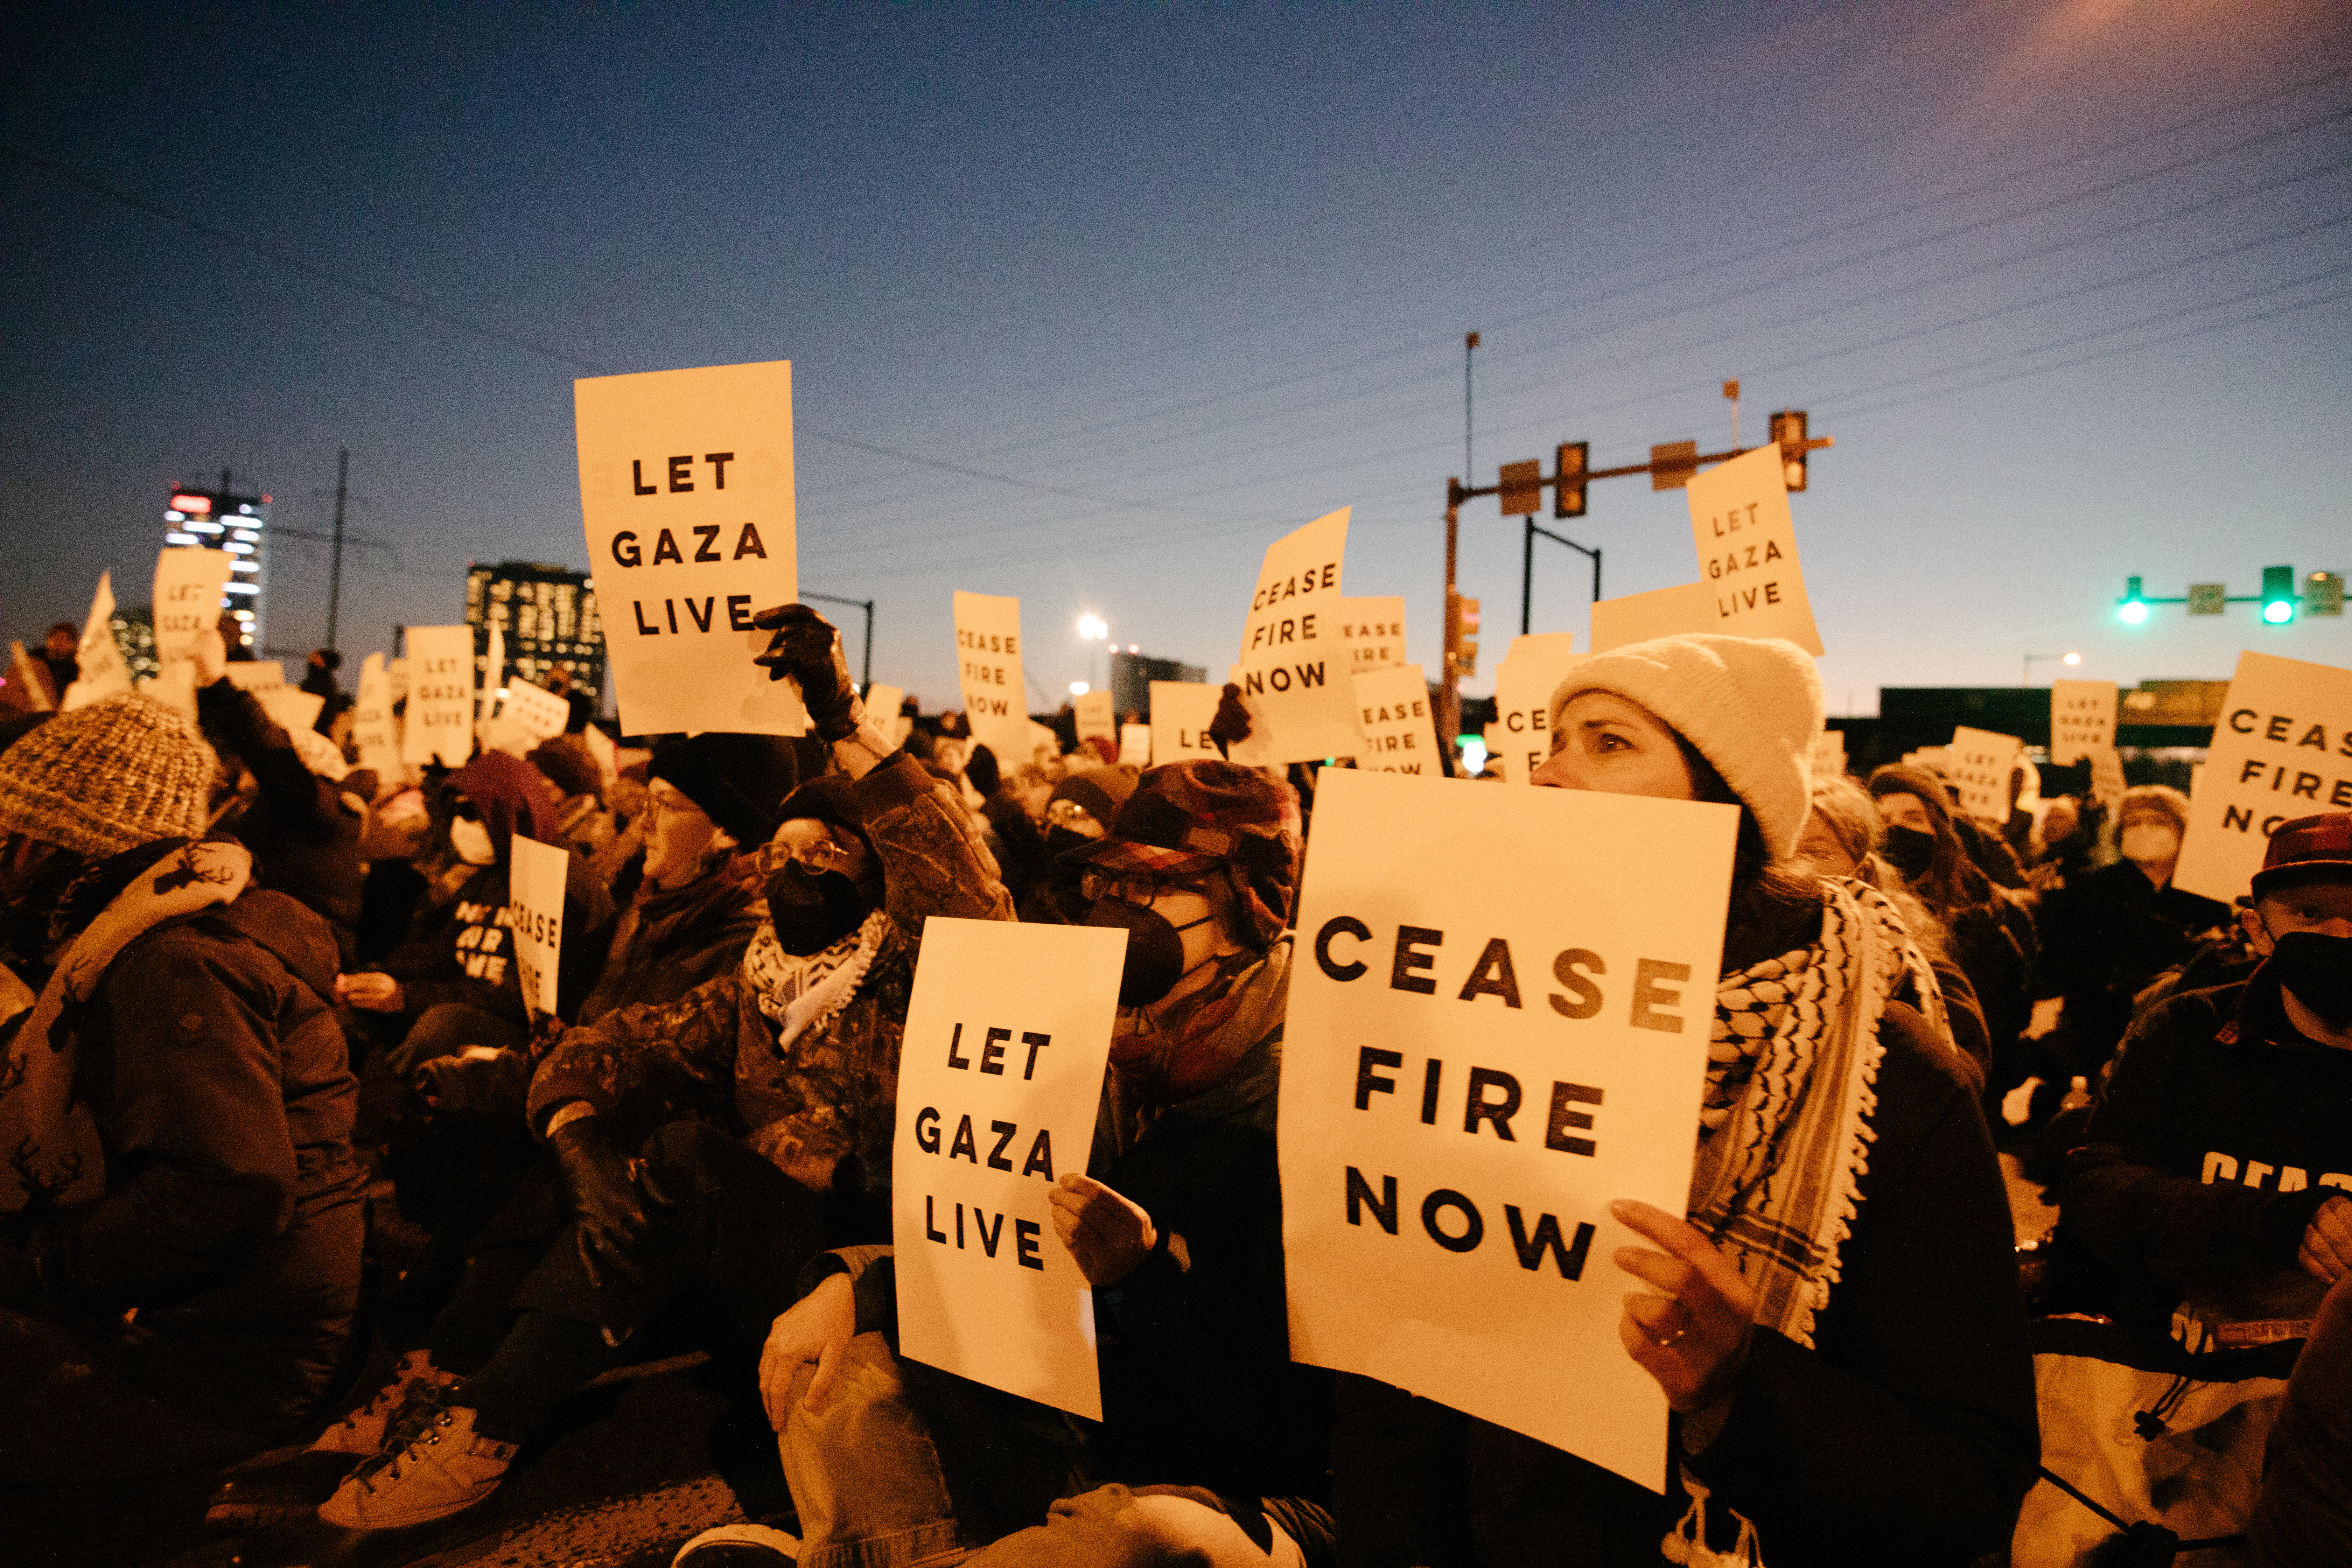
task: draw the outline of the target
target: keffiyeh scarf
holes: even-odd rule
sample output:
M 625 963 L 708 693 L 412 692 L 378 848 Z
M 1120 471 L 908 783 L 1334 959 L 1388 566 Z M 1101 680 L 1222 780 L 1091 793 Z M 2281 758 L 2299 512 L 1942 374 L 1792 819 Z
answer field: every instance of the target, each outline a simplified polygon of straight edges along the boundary
M 814 954 L 797 955 L 783 952 L 771 923 L 762 921 L 746 953 L 742 972 L 760 1010 L 778 1029 L 777 1050 L 784 1054 L 803 1033 L 827 1026 L 851 1001 L 893 927 L 887 910 L 878 908 L 869 913 L 856 931 Z

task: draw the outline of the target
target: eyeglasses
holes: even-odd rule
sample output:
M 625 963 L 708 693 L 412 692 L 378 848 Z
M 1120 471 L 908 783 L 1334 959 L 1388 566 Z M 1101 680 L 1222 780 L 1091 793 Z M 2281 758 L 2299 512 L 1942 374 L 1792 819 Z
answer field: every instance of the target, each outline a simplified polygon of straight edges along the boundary
M 1146 908 L 1165 893 L 1200 893 L 1204 890 L 1198 879 L 1144 871 L 1113 871 L 1089 869 L 1081 874 L 1081 893 L 1088 901 L 1108 899 Z
M 1065 798 L 1050 803 L 1045 813 L 1045 819 L 1050 826 L 1076 826 L 1080 825 L 1099 826 L 1098 820 L 1089 809 L 1076 801 Z
M 794 860 L 816 874 L 845 870 L 853 857 L 847 848 L 832 840 L 820 838 L 798 846 L 774 841 L 762 845 L 757 853 L 756 863 L 761 875 L 772 875 Z

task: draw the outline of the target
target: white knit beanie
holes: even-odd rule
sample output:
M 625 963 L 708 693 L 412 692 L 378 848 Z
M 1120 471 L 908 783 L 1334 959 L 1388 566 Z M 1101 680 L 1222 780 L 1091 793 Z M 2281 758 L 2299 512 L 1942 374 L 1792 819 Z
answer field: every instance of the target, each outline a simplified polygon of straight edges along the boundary
M 193 725 L 173 710 L 145 696 L 123 694 L 52 718 L 0 752 L 0 834 L 18 832 L 94 858 L 103 858 L 158 839 L 205 835 L 215 755 Z
M 1551 695 L 1549 718 L 1556 733 L 1568 701 L 1584 692 L 1599 690 L 1623 698 L 1649 710 L 1703 755 L 1752 815 L 1774 860 L 1792 856 L 1809 816 L 1812 738 L 1823 726 L 1824 708 L 1820 678 L 1811 657 L 1790 640 L 1707 634 L 1683 634 L 1621 647 L 1580 660 Z

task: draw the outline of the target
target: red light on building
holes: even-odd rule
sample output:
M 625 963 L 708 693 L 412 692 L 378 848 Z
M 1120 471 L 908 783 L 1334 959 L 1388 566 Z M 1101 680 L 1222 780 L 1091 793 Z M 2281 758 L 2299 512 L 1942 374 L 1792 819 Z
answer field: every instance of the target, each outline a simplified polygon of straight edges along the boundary
M 170 505 L 172 509 L 184 512 L 202 515 L 210 513 L 214 505 L 212 498 L 204 495 L 175 493 L 171 499 Z

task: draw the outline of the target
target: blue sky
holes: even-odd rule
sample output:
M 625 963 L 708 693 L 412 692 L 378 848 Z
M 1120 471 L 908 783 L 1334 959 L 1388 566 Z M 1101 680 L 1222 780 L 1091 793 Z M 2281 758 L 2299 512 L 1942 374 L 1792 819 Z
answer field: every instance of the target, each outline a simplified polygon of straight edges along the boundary
M 1741 435 L 1790 406 L 1838 440 L 1795 503 L 1832 712 L 1870 710 L 1879 685 L 2014 683 L 2023 654 L 2082 650 L 2085 678 L 2223 678 L 2241 647 L 2352 665 L 2349 623 L 2112 618 L 2127 573 L 2159 593 L 2217 579 L 2252 593 L 2264 566 L 2352 567 L 2352 16 L 2339 5 L 2078 2 L 2042 5 L 531 8 L 48 7 L 16 17 L 0 112 L 0 288 L 9 301 L 0 374 L 0 637 L 79 616 L 101 567 L 140 598 L 167 483 L 227 465 L 274 492 L 281 523 L 319 526 L 340 446 L 352 450 L 353 525 L 394 542 L 347 568 L 342 645 L 356 656 L 405 624 L 457 619 L 468 559 L 583 562 L 570 421 L 573 375 L 774 358 L 794 361 L 803 585 L 878 602 L 876 677 L 952 703 L 952 590 L 1020 595 L 1037 684 L 1055 693 L 1087 671 L 1078 615 L 1103 615 L 1118 641 L 1219 669 L 1230 659 L 1265 543 L 1336 505 L 1355 505 L 1349 591 L 1405 594 L 1414 656 L 1436 667 L 1444 482 L 1463 468 L 1463 332 L 1478 329 L 1473 478 L 1577 438 L 1606 467 L 1678 437 L 1728 444 L 1723 378 L 1742 379 Z M 1604 549 L 1612 595 L 1696 574 L 1683 497 L 1614 479 L 1566 532 Z M 1487 671 L 1518 621 L 1520 536 L 1486 500 L 1465 508 L 1463 587 L 1486 601 Z M 324 552 L 277 554 L 271 641 L 306 647 L 323 629 Z M 1537 562 L 1534 629 L 1585 631 L 1588 567 L 1552 545 Z

